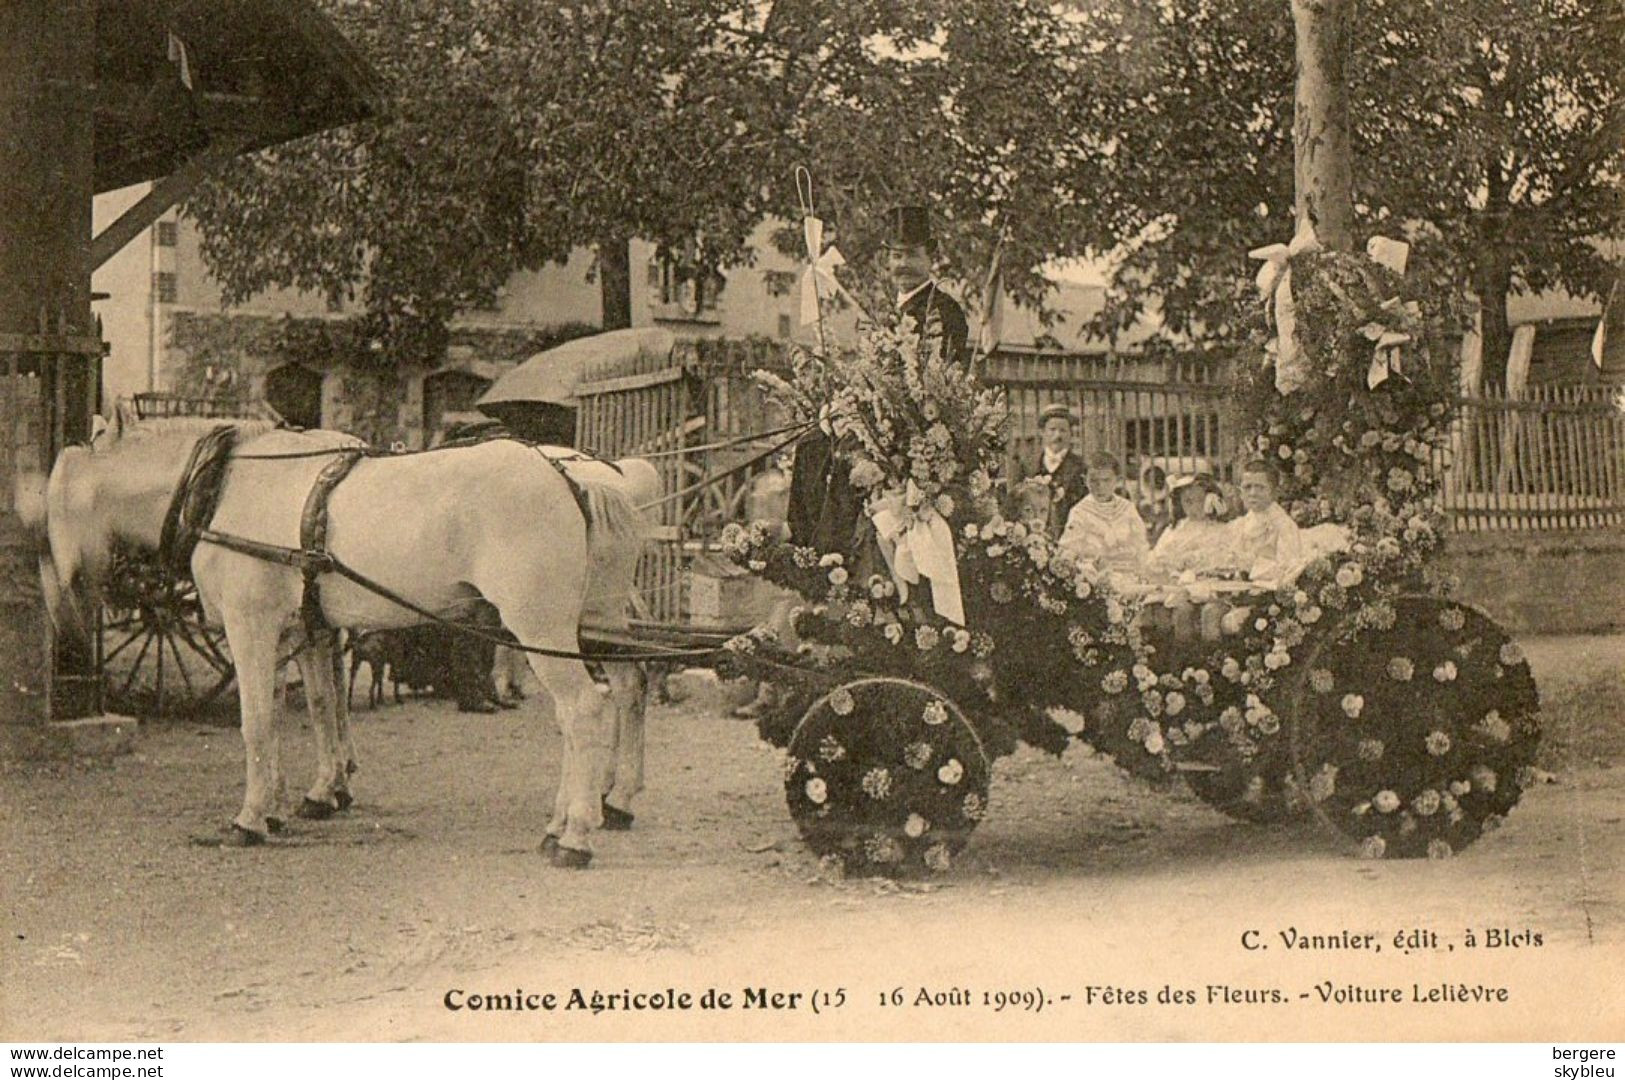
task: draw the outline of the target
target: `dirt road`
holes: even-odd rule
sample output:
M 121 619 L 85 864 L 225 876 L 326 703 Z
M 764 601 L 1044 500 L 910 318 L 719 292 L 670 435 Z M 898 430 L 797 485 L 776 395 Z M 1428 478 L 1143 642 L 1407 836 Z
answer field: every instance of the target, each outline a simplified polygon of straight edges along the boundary
M 1619 756 L 1621 643 L 1590 640 L 1533 643 L 1529 649 L 1556 711 L 1557 782 L 1536 788 L 1500 831 L 1446 863 L 1375 863 L 1352 860 L 1311 826 L 1263 829 L 1230 823 L 1179 789 L 1151 791 L 1078 750 L 1059 760 L 1026 750 L 999 764 L 989 816 L 952 875 L 920 885 L 830 880 L 800 847 L 781 802 L 780 757 L 745 724 L 692 705 L 657 709 L 650 718 L 649 781 L 634 833 L 603 836 L 590 872 L 554 871 L 535 852 L 556 780 L 557 738 L 521 712 L 470 718 L 428 701 L 359 714 L 358 804 L 339 821 L 303 823 L 269 849 L 241 852 L 199 845 L 236 811 L 243 775 L 237 733 L 186 725 L 143 731 L 138 752 L 106 764 L 12 771 L 0 777 L 0 884 L 7 918 L 0 967 L 0 1038 L 33 1040 L 921 1038 L 1214 1039 L 1250 1037 L 1596 1039 L 1624 1037 L 1620 991 L 1608 981 L 1625 960 L 1621 913 L 1625 761 Z M 692 1007 L 630 1012 L 569 1008 L 571 990 L 690 993 Z M 534 1008 L 495 1012 L 447 1007 L 473 994 L 529 995 Z M 1339 948 L 1289 949 L 1288 931 L 1339 941 Z M 700 1008 L 707 989 L 731 995 L 729 1008 Z M 295 740 L 297 777 L 308 775 L 309 748 Z M 1381 991 L 1400 1002 L 1342 1001 Z M 997 992 L 1029 991 L 1000 1011 Z M 1521 944 L 1488 948 L 1489 930 Z M 1190 991 L 1192 1004 L 1157 1002 Z

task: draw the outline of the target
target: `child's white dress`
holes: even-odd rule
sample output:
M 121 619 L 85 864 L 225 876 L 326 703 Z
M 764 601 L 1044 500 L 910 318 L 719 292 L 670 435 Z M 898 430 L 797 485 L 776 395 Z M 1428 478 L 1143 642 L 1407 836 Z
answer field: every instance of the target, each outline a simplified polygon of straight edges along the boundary
M 1104 572 L 1138 578 L 1142 573 L 1149 550 L 1146 528 L 1133 504 L 1115 493 L 1108 501 L 1092 495 L 1081 499 L 1071 510 L 1059 544 L 1083 560 L 1094 561 Z

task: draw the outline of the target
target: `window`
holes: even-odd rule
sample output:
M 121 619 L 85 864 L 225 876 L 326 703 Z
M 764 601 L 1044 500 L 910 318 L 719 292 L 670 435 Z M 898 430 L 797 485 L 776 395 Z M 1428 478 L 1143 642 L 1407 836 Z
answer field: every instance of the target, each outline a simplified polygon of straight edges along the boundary
M 178 223 L 174 221 L 159 221 L 156 226 L 156 242 L 159 247 L 176 247 L 178 242 Z
M 176 274 L 172 272 L 160 271 L 153 274 L 153 288 L 157 303 L 176 303 L 178 298 L 178 283 Z
M 721 295 L 726 285 L 726 278 L 715 269 L 680 260 L 672 255 L 663 255 L 650 265 L 651 302 L 655 308 L 656 318 L 664 319 L 712 322 L 716 321 Z
M 344 312 L 344 296 L 333 294 L 329 294 L 326 299 L 326 308 L 327 312 L 336 314 Z
M 791 316 L 787 313 L 780 313 L 778 316 L 778 334 L 780 338 L 787 339 L 792 336 L 792 323 Z

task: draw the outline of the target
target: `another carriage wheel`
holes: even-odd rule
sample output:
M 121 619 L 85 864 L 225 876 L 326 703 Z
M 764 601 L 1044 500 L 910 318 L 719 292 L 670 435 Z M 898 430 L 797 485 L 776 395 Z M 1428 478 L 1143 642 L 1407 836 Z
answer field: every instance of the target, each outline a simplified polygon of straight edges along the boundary
M 879 677 L 850 681 L 813 702 L 790 740 L 785 792 L 789 810 L 808 846 L 818 855 L 838 857 L 850 872 L 888 874 L 947 870 L 986 810 L 991 767 L 975 729 L 953 702 L 929 686 L 901 678 Z
M 122 554 L 116 557 L 110 580 L 114 583 L 105 599 L 101 634 L 104 699 L 109 710 L 141 717 L 196 718 L 207 712 L 233 684 L 234 668 L 221 630 L 206 626 L 196 589 L 189 580 L 167 578 L 153 562 Z
M 1363 856 L 1444 857 L 1462 849 L 1498 824 L 1519 799 L 1534 759 L 1540 734 L 1537 691 L 1528 664 L 1508 634 L 1480 610 L 1432 596 L 1408 595 L 1341 620 L 1306 656 L 1293 691 L 1290 730 L 1295 772 L 1319 818 L 1358 843 Z

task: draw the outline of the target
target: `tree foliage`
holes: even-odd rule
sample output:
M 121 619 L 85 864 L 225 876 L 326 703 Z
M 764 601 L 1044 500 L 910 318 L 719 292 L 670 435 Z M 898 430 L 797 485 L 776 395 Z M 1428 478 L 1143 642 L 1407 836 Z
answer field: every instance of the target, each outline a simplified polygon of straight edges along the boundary
M 1556 0 L 1507 5 L 1491 0 L 1366 0 L 1359 7 L 1348 67 L 1356 214 L 1361 232 L 1405 233 L 1421 221 L 1448 251 L 1458 286 L 1484 298 L 1486 368 L 1505 357 L 1505 299 L 1509 290 L 1559 287 L 1584 298 L 1605 292 L 1611 271 L 1601 242 L 1620 237 L 1620 180 L 1625 164 L 1625 20 L 1615 6 Z M 1095 206 L 1089 243 L 1100 250 L 1121 243 L 1118 288 L 1097 326 L 1106 333 L 1129 324 L 1155 302 L 1173 333 L 1199 331 L 1221 344 L 1241 337 L 1240 305 L 1251 303 L 1249 248 L 1288 239 L 1293 231 L 1293 37 L 1285 6 L 1272 0 L 1184 0 L 1147 6 L 1127 0 L 1091 10 L 1085 33 L 1103 60 L 1085 126 L 1115 148 L 1111 167 L 1088 177 Z
M 860 273 L 877 247 L 884 208 L 898 201 L 925 201 L 938 211 L 950 264 L 970 280 L 979 275 L 1001 230 L 1009 234 L 1004 260 L 1018 293 L 1035 300 L 1045 287 L 1038 270 L 1048 258 L 1077 252 L 1087 200 L 1060 180 L 1084 172 L 1088 144 L 1056 109 L 1074 97 L 1078 54 L 1068 21 L 1037 0 L 668 0 L 646 4 L 599 0 L 545 6 L 526 0 L 324 0 L 324 6 L 394 89 L 387 116 L 238 161 L 190 201 L 187 212 L 204 228 L 204 256 L 234 302 L 274 285 L 361 296 L 371 324 L 397 355 L 435 351 L 438 331 L 459 311 L 488 301 L 512 272 L 565 258 L 574 248 L 645 239 L 709 267 L 749 263 L 748 238 L 767 215 L 798 219 L 795 167 L 811 169 L 819 211 L 838 220 L 841 247 Z

